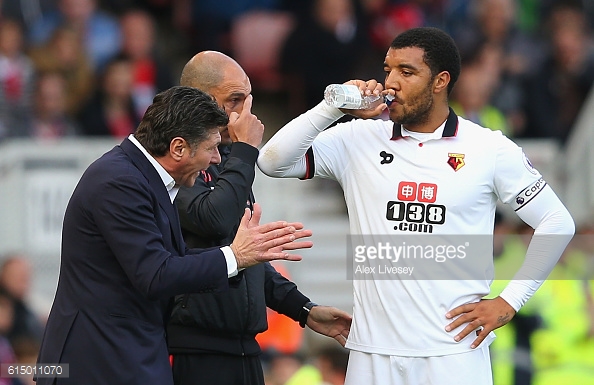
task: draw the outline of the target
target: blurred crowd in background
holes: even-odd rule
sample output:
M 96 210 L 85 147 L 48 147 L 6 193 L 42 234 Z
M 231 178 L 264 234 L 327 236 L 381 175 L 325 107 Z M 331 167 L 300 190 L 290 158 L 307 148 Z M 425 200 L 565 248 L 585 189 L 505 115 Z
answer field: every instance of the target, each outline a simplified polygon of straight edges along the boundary
M 564 144 L 594 79 L 594 62 L 591 25 L 594 18 L 594 2 L 585 0 L 365 0 L 231 0 L 0 0 L 0 138 L 20 137 L 57 138 L 68 136 L 125 136 L 132 132 L 156 92 L 177 84 L 181 65 L 198 51 L 209 49 L 226 52 L 244 66 L 253 83 L 254 91 L 281 93 L 287 104 L 286 120 L 318 103 L 326 85 L 356 78 L 383 80 L 383 57 L 392 39 L 403 30 L 419 26 L 435 26 L 448 31 L 455 39 L 462 53 L 463 69 L 451 102 L 458 113 L 491 128 L 501 130 L 513 138 L 553 138 Z
M 249 74 L 255 94 L 254 106 L 275 99 L 272 109 L 281 110 L 281 124 L 319 103 L 326 85 L 356 79 L 384 79 L 382 60 L 393 38 L 403 30 L 420 26 L 435 26 L 452 34 L 462 54 L 462 72 L 451 97 L 451 106 L 460 115 L 514 138 L 549 138 L 564 147 L 594 80 L 594 1 L 588 0 L 215 0 L 0 0 L 0 142 L 14 138 L 54 141 L 62 138 L 98 136 L 122 138 L 133 132 L 155 94 L 178 83 L 182 65 L 199 50 L 218 50 L 235 58 Z M 500 334 L 492 349 L 496 384 L 594 384 L 594 300 L 593 265 L 594 246 L 588 243 L 590 228 L 581 228 L 577 243 L 570 248 L 553 274 L 560 280 L 548 282 Z M 34 362 L 43 322 L 27 308 L 26 298 L 30 269 L 25 256 L 7 255 L 0 269 L 0 362 Z M 270 384 L 340 384 L 344 379 L 347 352 L 337 347 L 303 355 L 298 341 L 285 349 L 274 346 L 267 350 L 267 372 Z M 525 252 L 524 230 L 502 220 L 497 225 L 498 234 L 506 234 L 498 252 L 498 260 L 515 260 Z M 0 385 L 17 384 L 19 380 L 0 378 Z M 301 332 L 288 326 L 277 336 Z M 280 127 L 265 126 L 270 135 Z M 259 116 L 265 125 L 267 116 Z

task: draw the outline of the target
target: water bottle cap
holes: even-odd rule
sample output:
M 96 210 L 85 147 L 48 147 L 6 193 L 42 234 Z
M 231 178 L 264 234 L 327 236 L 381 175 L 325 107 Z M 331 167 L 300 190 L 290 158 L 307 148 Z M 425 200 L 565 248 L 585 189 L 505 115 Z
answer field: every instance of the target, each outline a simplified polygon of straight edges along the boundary
M 389 107 L 395 98 L 393 95 L 389 94 L 388 94 L 384 96 L 384 101 Z

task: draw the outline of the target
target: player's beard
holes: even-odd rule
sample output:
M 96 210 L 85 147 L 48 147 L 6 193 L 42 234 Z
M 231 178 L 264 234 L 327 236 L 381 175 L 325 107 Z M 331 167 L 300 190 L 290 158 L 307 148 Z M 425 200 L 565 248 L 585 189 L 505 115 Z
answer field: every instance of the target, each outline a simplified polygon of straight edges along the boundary
M 433 77 L 424 89 L 420 93 L 409 98 L 401 106 L 403 112 L 399 113 L 394 109 L 390 117 L 392 121 L 396 122 L 404 126 L 411 126 L 411 127 L 423 125 L 429 121 L 430 112 L 433 107 L 433 95 L 432 97 Z

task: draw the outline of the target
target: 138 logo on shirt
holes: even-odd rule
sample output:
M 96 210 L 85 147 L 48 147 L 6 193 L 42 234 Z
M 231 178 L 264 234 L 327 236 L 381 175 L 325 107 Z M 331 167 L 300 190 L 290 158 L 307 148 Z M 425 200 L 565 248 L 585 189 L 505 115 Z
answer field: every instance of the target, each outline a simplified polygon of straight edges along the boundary
M 399 201 L 389 201 L 387 204 L 386 218 L 391 221 L 401 222 L 393 229 L 404 231 L 433 233 L 433 225 L 440 225 L 445 223 L 445 218 L 446 210 L 445 206 L 434 204 L 436 200 L 438 187 L 435 183 L 420 183 L 403 181 L 399 183 L 397 197 Z

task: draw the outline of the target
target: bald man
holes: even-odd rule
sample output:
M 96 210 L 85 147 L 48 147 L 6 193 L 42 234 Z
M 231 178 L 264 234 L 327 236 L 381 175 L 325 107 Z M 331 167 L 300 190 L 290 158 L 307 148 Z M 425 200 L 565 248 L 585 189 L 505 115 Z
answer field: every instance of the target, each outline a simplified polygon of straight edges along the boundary
M 263 371 L 259 357 L 261 351 L 255 336 L 267 329 L 266 307 L 270 308 L 322 334 L 336 338 L 343 345 L 350 326 L 351 316 L 333 307 L 317 306 L 298 290 L 294 283 L 286 279 L 269 264 L 262 264 L 244 270 L 235 278 L 226 292 L 189 294 L 176 297 L 168 330 L 168 342 L 173 361 L 174 383 L 178 385 L 191 384 L 216 385 L 247 384 L 264 385 Z M 197 53 L 185 66 L 180 79 L 180 85 L 195 87 L 209 93 L 229 115 L 229 126 L 221 132 L 221 164 L 213 164 L 199 176 L 192 188 L 181 188 L 175 202 L 179 212 L 184 238 L 189 247 L 212 247 L 231 243 L 244 210 L 253 204 L 254 198 L 251 189 L 255 175 L 255 164 L 264 131 L 263 123 L 251 112 L 252 101 L 250 80 L 239 64 L 230 57 L 214 50 Z

